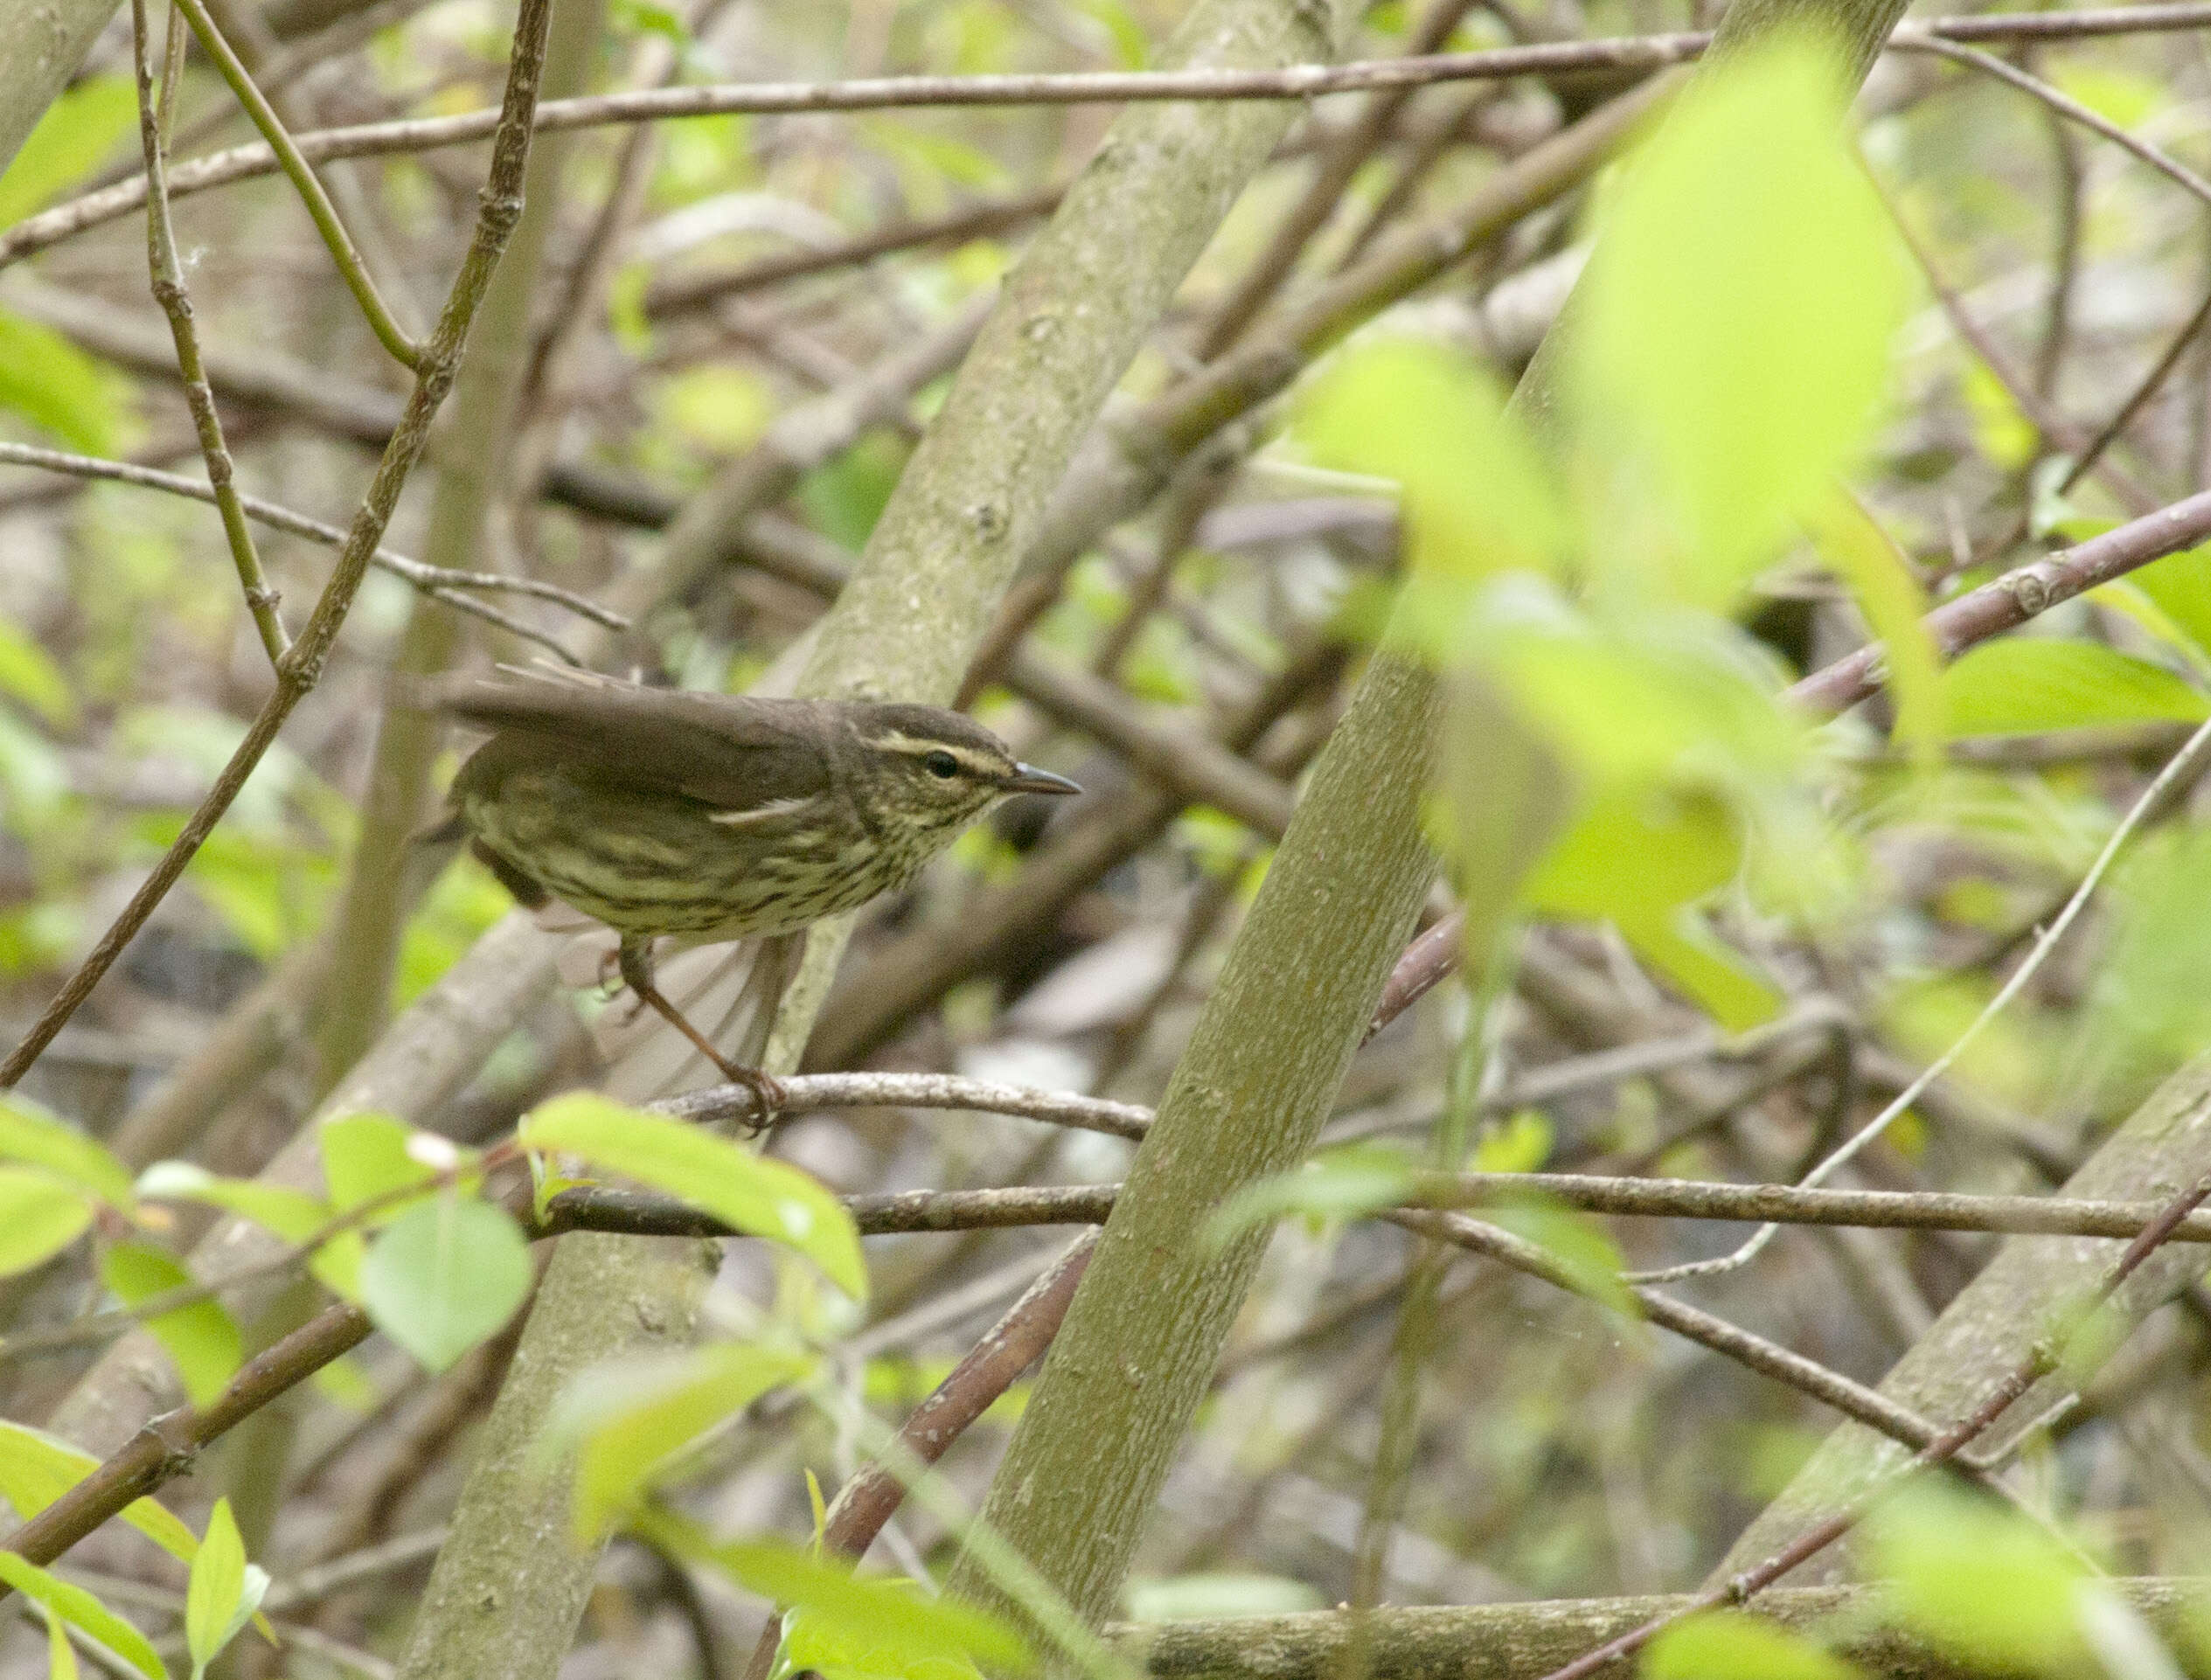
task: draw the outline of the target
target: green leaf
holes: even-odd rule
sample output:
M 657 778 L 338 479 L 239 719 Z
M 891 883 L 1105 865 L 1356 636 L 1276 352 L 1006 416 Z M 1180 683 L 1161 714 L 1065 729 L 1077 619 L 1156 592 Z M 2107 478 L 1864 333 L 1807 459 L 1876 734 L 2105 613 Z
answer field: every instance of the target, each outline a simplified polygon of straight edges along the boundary
M 40 1265 L 73 1244 L 92 1223 L 93 1211 L 83 1192 L 42 1170 L 0 1166 L 0 1276 L 16 1275 Z
M 1454 671 L 1447 681 L 1446 730 L 1440 759 L 1443 807 L 1431 809 L 1429 824 L 1438 850 L 1449 861 L 1450 878 L 1464 918 L 1464 967 L 1470 987 L 1481 988 L 1516 917 L 1527 879 L 1571 820 L 1574 785 L 1554 747 L 1507 705 L 1490 680 L 1477 672 Z
M 320 1126 L 318 1142 L 331 1204 L 337 1211 L 345 1212 L 417 1185 L 427 1185 L 436 1179 L 441 1169 L 433 1161 L 457 1163 L 462 1154 L 450 1142 L 433 1133 L 422 1132 L 392 1116 L 371 1112 L 335 1116 Z M 386 1219 L 409 1203 L 400 1203 L 381 1217 Z
M 293 1245 L 310 1242 L 325 1231 L 337 1216 L 329 1204 L 301 1190 L 257 1181 L 220 1177 L 191 1163 L 169 1160 L 150 1165 L 137 1181 L 137 1192 L 149 1199 L 191 1201 L 215 1206 L 260 1225 Z M 365 1252 L 361 1232 L 349 1230 L 333 1235 L 321 1244 L 308 1264 L 313 1275 L 343 1299 L 358 1302 L 360 1295 L 359 1274 Z
M 1026 1673 L 1034 1664 L 1024 1641 L 995 1618 L 952 1600 L 923 1600 L 910 1580 L 859 1578 L 845 1559 L 815 1557 L 810 1552 L 779 1540 L 716 1541 L 664 1511 L 655 1510 L 638 1526 L 644 1538 L 664 1550 L 714 1568 L 743 1588 L 799 1614 L 838 1638 L 847 1664 L 872 1673 L 904 1673 L 916 1661 L 976 1662 L 995 1670 Z M 885 1652 L 892 1666 L 866 1662 L 865 1653 Z
M 2049 1535 L 2008 1509 L 1937 1484 L 1915 1484 L 1877 1509 L 1867 1529 L 1877 1576 L 1888 1581 L 1893 1616 L 1902 1625 L 1947 1651 L 1964 1656 L 1975 1668 L 2059 1677 L 2100 1671 L 2081 1626 L 2083 1566 Z
M 1698 913 L 1686 908 L 1646 920 L 1622 921 L 1620 930 L 1637 955 L 1728 1032 L 1742 1032 L 1771 1020 L 1780 1013 L 1784 1001 L 1780 991 L 1753 969 L 1741 955 L 1714 934 Z
M 99 1461 L 82 1450 L 26 1426 L 0 1420 L 0 1493 L 20 1518 L 27 1521 L 98 1468 Z M 199 1543 L 188 1526 L 150 1497 L 140 1497 L 122 1510 L 122 1518 L 176 1558 L 190 1564 Z
M 1923 620 L 1928 606 L 1923 590 L 1895 543 L 1855 499 L 1838 489 L 1815 502 L 1808 519 L 1825 558 L 1850 590 L 1882 651 L 1887 691 L 1895 708 L 1894 737 L 1921 767 L 1927 767 L 1939 760 L 1944 730 L 1940 656 Z
M 1662 1631 L 1646 1649 L 1640 1670 L 1644 1680 L 1851 1680 L 1861 1671 L 1797 1634 L 1753 1616 L 1735 1612 L 1710 1612 L 1686 1618 Z
M 223 1391 L 243 1361 L 243 1339 L 238 1326 L 219 1300 L 207 1299 L 148 1318 L 144 1324 L 176 1364 L 188 1397 L 195 1406 L 205 1406 Z M 108 1288 L 127 1306 L 134 1307 L 154 1296 L 196 1281 L 179 1261 L 164 1251 L 144 1245 L 118 1243 L 101 1257 L 101 1274 Z
M 1533 1172 L 1540 1170 L 1548 1158 L 1555 1141 L 1554 1128 L 1547 1115 L 1534 1109 L 1520 1109 L 1506 1119 L 1486 1125 L 1477 1144 L 1471 1164 L 1474 1170 L 1494 1173 Z
M 57 1614 L 101 1647 L 152 1680 L 167 1680 L 167 1670 L 150 1642 L 131 1624 L 106 1608 L 92 1593 L 59 1579 L 14 1553 L 0 1552 L 0 1581 Z
M 209 1665 L 252 1618 L 269 1585 L 268 1574 L 247 1562 L 245 1546 L 226 1497 L 219 1497 L 210 1516 L 199 1552 L 191 1569 L 186 1598 L 185 1631 L 194 1680 L 200 1680 Z
M 1944 671 L 1942 690 L 1949 732 L 1959 736 L 2010 735 L 2145 721 L 2201 722 L 2211 711 L 2203 695 L 2170 670 L 2097 643 L 2043 636 L 2014 636 L 1984 644 L 1965 653 Z
M 432 1371 L 442 1371 L 504 1324 L 529 1292 L 533 1273 L 527 1241 L 510 1214 L 480 1201 L 449 1195 L 411 1207 L 378 1235 L 361 1269 L 362 1303 L 377 1326 Z
M 23 703 L 50 724 L 66 726 L 75 716 L 75 699 L 59 667 L 43 648 L 12 624 L 0 620 L 0 691 Z
M 51 1608 L 42 1607 L 42 1614 L 46 1624 L 49 1640 L 49 1680 L 77 1680 L 80 1671 L 74 1651 L 66 1635 L 66 1624 L 58 1613 Z
M 1338 1218 L 1354 1217 L 1403 1202 L 1422 1179 L 1422 1167 L 1403 1151 L 1378 1144 L 1355 1144 L 1320 1152 L 1296 1170 L 1261 1178 L 1239 1189 L 1215 1210 L 1204 1228 L 1205 1240 L 1215 1246 L 1227 1244 L 1252 1228 L 1292 1212 Z
M 820 1183 L 796 1168 L 768 1159 L 691 1125 L 636 1110 L 594 1094 L 572 1092 L 527 1114 L 518 1129 L 518 1141 L 528 1149 L 566 1152 L 680 1198 L 739 1232 L 783 1244 L 809 1257 L 834 1282 L 857 1300 L 865 1300 L 868 1283 L 856 1228 L 848 1211 Z
M 129 1212 L 135 1203 L 130 1173 L 112 1153 L 63 1121 L 17 1094 L 0 1094 L 0 1158 L 38 1166 L 68 1184 L 79 1186 L 120 1211 Z
M 1591 462 L 1625 455 L 1642 463 L 1648 479 L 1591 487 L 1593 510 L 1633 517 L 1651 491 L 1673 513 L 1672 540 L 1654 547 L 1652 531 L 1615 520 L 1610 559 L 1643 571 L 1653 552 L 1669 558 L 1676 598 L 1722 607 L 1771 553 L 1793 515 L 1815 496 L 1864 438 L 1886 378 L 1888 344 L 1906 306 L 1905 275 L 1887 219 L 1844 137 L 1846 86 L 1825 43 L 1797 34 L 1707 68 L 1630 167 L 1601 224 L 1596 252 L 1575 295 L 1582 330 L 1572 337 L 1567 384 L 1592 438 Z
M 1593 1220 L 1545 1198 L 1518 1195 L 1482 1207 L 1480 1218 L 1540 1248 L 1557 1265 L 1567 1286 L 1632 1321 L 1640 1321 L 1641 1307 L 1622 1277 L 1626 1263 L 1617 1246 Z
M 102 367 L 64 337 L 44 326 L 0 310 L 0 406 L 11 409 L 50 432 L 74 449 L 94 455 L 112 455 L 119 415 L 113 392 Z
M 1505 411 L 1503 394 L 1490 374 L 1467 355 L 1443 345 L 1402 337 L 1379 337 L 1353 344 L 1329 366 L 1300 403 L 1294 433 L 1314 460 L 1331 469 L 1395 482 L 1415 594 L 1426 589 L 1439 617 L 1432 627 L 1447 633 L 1465 584 L 1504 570 L 1556 571 L 1568 548 L 1568 524 L 1548 469 L 1523 431 Z
M 773 1388 L 807 1378 L 819 1365 L 814 1355 L 723 1342 L 697 1350 L 628 1360 L 587 1372 L 564 1394 L 547 1428 L 550 1440 L 574 1446 L 574 1476 L 572 1509 L 577 1537 L 586 1543 L 598 1537 L 633 1507 L 653 1482 L 687 1446 Z
M 96 170 L 137 125 L 136 91 L 128 77 L 115 75 L 88 76 L 59 95 L 49 107 L 0 177 L 0 226 L 10 226 L 44 206 Z
M 2211 548 L 2199 548 L 2167 557 L 2131 574 L 2125 581 L 2145 594 L 2201 651 L 2211 652 Z

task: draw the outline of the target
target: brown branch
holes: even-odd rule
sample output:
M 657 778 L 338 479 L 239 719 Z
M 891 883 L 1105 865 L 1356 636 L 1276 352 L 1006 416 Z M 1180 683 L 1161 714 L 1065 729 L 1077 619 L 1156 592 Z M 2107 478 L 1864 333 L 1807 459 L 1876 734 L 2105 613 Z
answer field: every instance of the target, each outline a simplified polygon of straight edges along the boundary
M 0 1545 L 42 1566 L 52 1562 L 109 1518 L 191 1468 L 198 1454 L 222 1434 L 365 1340 L 372 1327 L 362 1309 L 341 1302 L 325 1309 L 245 1364 L 223 1392 L 205 1407 L 186 1407 L 147 1422 L 125 1447 L 23 1524 Z
M 1922 621 L 1946 659 L 2101 585 L 2211 538 L 2211 492 L 2202 492 L 2147 514 L 2070 548 L 2015 569 L 1930 612 Z M 1818 713 L 1840 712 L 1876 692 L 1884 681 L 1881 649 L 1869 645 L 1806 677 L 1784 691 L 1789 698 Z
M 1095 1232 L 1080 1237 L 1035 1281 L 901 1425 L 890 1458 L 901 1464 L 932 1465 L 1049 1349 L 1095 1248 Z M 824 1524 L 823 1540 L 827 1546 L 851 1558 L 861 1557 L 906 1497 L 907 1483 L 879 1458 L 859 1469 L 840 1488 Z M 770 1616 L 758 1640 L 743 1680 L 766 1680 L 782 1633 L 781 1614 Z
M 432 420 L 450 386 L 472 319 L 519 213 L 550 7 L 550 0 L 520 0 L 506 88 L 476 231 L 438 323 L 423 351 L 414 385 L 323 591 L 302 632 L 278 666 L 276 685 L 217 781 L 155 869 L 0 1069 L 0 1090 L 14 1086 L 108 970 L 177 880 L 242 787 L 295 707 L 316 684 L 410 472 L 427 444 Z

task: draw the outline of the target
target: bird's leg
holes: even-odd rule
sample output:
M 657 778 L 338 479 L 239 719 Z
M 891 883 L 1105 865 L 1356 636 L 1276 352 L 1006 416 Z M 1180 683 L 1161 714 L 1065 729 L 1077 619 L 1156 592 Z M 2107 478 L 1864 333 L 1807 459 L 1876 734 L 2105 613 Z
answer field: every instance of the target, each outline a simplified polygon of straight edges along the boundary
M 762 1070 L 742 1066 L 727 1058 L 658 990 L 654 982 L 650 935 L 624 935 L 619 951 L 619 972 L 634 994 L 685 1036 L 720 1073 L 728 1082 L 742 1086 L 751 1092 L 762 1111 L 753 1129 L 763 1129 L 768 1120 L 788 1100 L 782 1083 Z

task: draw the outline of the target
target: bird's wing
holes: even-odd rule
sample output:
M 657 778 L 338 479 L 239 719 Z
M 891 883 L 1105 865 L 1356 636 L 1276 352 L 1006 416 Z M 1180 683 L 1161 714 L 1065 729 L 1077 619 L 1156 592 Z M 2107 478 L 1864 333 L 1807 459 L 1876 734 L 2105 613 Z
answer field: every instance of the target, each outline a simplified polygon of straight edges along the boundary
M 589 685 L 549 680 L 476 681 L 444 691 L 442 707 L 456 719 L 499 733 L 520 732 L 553 754 L 567 773 L 633 789 L 679 795 L 726 809 L 744 810 L 771 801 L 805 799 L 831 791 L 822 732 L 828 725 L 817 703 L 709 695 L 624 684 L 619 704 L 609 704 L 607 682 Z

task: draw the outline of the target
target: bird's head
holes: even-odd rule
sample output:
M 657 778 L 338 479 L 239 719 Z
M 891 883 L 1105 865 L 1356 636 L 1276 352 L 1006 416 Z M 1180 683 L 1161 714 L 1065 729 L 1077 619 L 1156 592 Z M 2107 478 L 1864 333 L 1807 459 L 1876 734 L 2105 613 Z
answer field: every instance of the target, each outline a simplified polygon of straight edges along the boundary
M 904 822 L 931 833 L 963 827 L 1003 799 L 1018 794 L 1073 795 L 1081 791 L 1076 782 L 1019 761 L 992 732 L 960 712 L 915 705 L 882 705 L 855 712 L 852 725 L 859 750 L 859 785 L 853 791 L 879 819 Z

